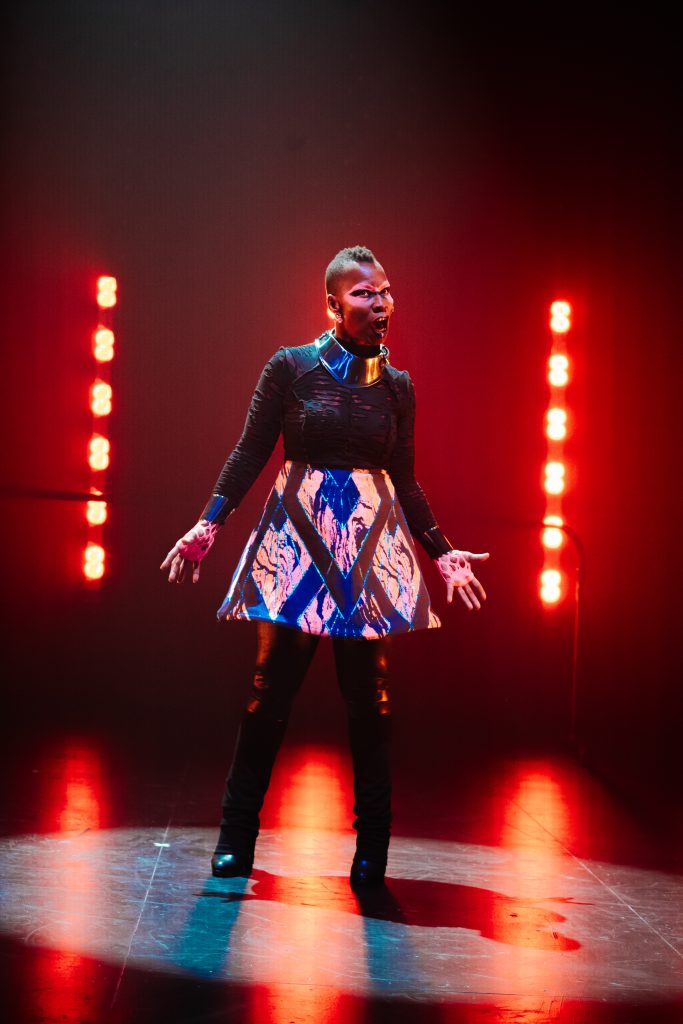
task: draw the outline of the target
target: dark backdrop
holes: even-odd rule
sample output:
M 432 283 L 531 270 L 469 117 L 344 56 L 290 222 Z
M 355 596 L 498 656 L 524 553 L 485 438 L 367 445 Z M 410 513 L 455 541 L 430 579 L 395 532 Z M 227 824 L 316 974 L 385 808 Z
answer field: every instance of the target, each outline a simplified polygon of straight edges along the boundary
M 277 454 L 228 525 L 195 588 L 168 588 L 156 566 L 180 533 L 193 524 L 240 429 L 259 369 L 278 345 L 308 342 L 325 328 L 322 271 L 343 244 L 369 244 L 388 269 L 398 307 L 390 342 L 393 363 L 412 372 L 418 396 L 418 475 L 446 532 L 462 547 L 493 552 L 481 575 L 491 599 L 481 616 L 445 604 L 437 574 L 425 567 L 444 630 L 398 641 L 393 685 L 403 721 L 428 745 L 435 734 L 483 746 L 533 740 L 554 746 L 567 740 L 574 605 L 544 613 L 537 598 L 544 410 L 548 302 L 559 295 L 573 301 L 575 378 L 567 394 L 576 424 L 567 450 L 575 481 L 566 508 L 586 548 L 578 679 L 581 746 L 591 763 L 616 777 L 667 779 L 675 767 L 680 521 L 680 301 L 674 275 L 679 260 L 677 42 L 664 11 L 549 14 L 541 5 L 507 11 L 424 3 L 403 13 L 391 3 L 143 0 L 135 4 L 25 0 L 8 17 L 4 41 L 5 189 L 3 416 L 5 612 L 12 706 L 36 720 L 145 719 L 201 739 L 231 731 L 246 689 L 253 642 L 250 626 L 216 626 L 213 613 L 275 473 Z M 25 488 L 84 488 L 94 280 L 102 272 L 119 277 L 110 489 L 109 574 L 99 593 L 84 588 L 79 554 L 85 539 L 82 505 L 27 498 Z M 338 734 L 340 709 L 325 649 L 296 712 L 295 731 Z M 314 687 L 328 694 L 320 705 L 309 698 Z

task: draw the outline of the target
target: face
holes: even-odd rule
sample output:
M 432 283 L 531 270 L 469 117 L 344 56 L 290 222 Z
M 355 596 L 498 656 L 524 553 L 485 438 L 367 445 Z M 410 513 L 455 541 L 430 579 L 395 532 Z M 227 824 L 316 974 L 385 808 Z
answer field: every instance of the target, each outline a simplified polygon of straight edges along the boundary
M 350 340 L 362 345 L 375 346 L 387 337 L 390 319 L 394 310 L 394 303 L 384 269 L 378 264 L 361 263 L 352 265 L 338 283 L 334 295 L 328 295 L 328 306 L 335 316 L 337 338 L 341 340 Z M 341 314 L 341 323 L 336 318 L 337 312 Z

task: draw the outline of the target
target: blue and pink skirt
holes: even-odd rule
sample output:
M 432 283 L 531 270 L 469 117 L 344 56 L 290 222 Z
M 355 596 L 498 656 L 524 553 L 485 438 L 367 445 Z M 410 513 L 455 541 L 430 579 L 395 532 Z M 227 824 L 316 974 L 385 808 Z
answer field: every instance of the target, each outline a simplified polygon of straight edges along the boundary
M 318 468 L 289 460 L 284 464 L 266 502 L 262 516 L 245 547 L 225 599 L 217 613 L 218 620 L 264 620 L 323 636 L 375 639 L 387 635 L 441 626 L 432 609 L 409 529 L 390 477 L 384 470 Z

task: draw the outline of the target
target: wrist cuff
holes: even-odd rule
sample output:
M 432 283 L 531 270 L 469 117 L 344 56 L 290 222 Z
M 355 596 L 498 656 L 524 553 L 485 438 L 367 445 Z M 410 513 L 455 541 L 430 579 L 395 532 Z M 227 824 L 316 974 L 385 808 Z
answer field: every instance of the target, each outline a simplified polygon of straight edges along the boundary
M 429 556 L 433 559 L 437 559 L 442 555 L 453 549 L 453 545 L 445 536 L 439 527 L 436 525 L 428 530 L 418 534 L 418 539 Z
M 222 526 L 233 510 L 228 497 L 222 495 L 214 494 L 206 506 L 200 517 L 202 520 Z

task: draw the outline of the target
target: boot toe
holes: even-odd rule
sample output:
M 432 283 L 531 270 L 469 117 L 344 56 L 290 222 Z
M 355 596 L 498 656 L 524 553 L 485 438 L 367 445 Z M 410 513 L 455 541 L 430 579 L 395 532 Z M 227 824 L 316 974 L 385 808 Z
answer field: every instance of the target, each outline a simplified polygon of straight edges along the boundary
M 247 877 L 251 874 L 253 863 L 249 858 L 234 851 L 226 851 L 224 852 L 217 852 L 212 856 L 211 863 L 212 875 L 215 877 Z
M 386 866 L 385 862 L 368 858 L 354 858 L 350 874 L 350 883 L 353 888 L 362 888 L 382 885 L 384 881 Z

